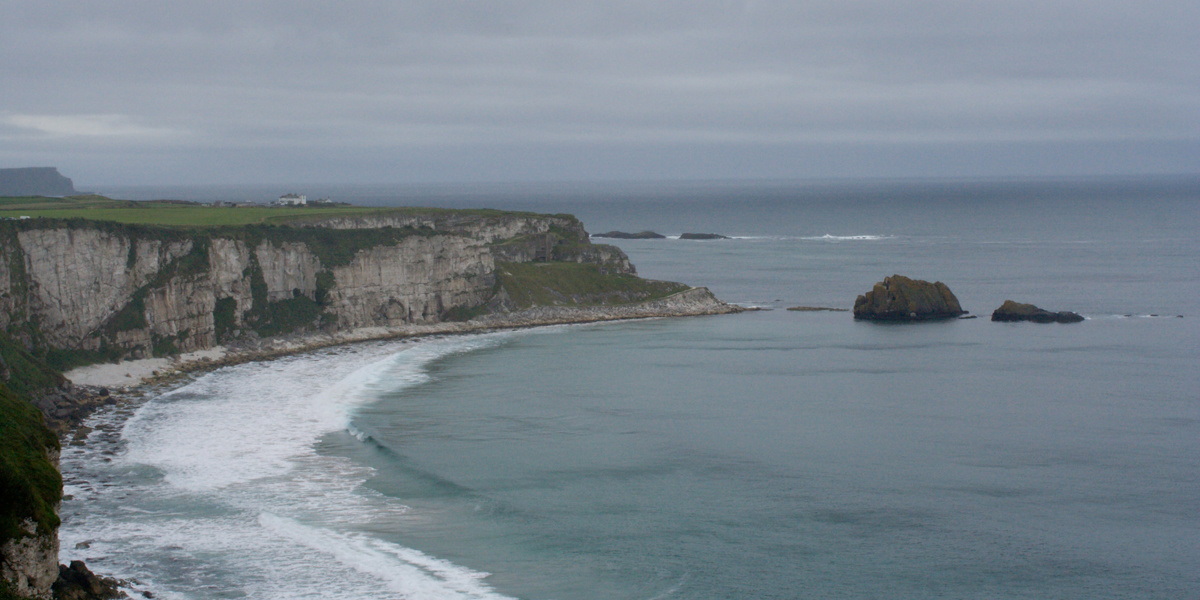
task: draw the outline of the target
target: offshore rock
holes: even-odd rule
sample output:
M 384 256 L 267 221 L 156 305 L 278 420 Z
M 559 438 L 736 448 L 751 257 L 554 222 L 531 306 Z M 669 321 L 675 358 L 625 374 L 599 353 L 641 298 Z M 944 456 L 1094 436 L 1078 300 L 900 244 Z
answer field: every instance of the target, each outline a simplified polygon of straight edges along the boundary
M 653 231 L 644 231 L 633 233 L 618 231 L 609 231 L 609 232 L 593 234 L 591 237 L 601 238 L 624 239 L 665 239 L 666 236 Z
M 991 320 L 1001 322 L 1029 321 L 1039 323 L 1072 323 L 1084 321 L 1084 317 L 1076 313 L 1068 311 L 1053 312 L 1042 309 L 1032 304 L 1020 303 L 1007 299 L 1002 305 L 993 312 Z
M 893 275 L 874 285 L 873 290 L 857 297 L 853 309 L 854 319 L 903 322 L 954 318 L 965 314 L 955 296 L 944 283 L 912 279 L 898 275 Z
M 716 240 L 731 239 L 727 236 L 714 233 L 684 233 L 680 235 L 680 240 Z

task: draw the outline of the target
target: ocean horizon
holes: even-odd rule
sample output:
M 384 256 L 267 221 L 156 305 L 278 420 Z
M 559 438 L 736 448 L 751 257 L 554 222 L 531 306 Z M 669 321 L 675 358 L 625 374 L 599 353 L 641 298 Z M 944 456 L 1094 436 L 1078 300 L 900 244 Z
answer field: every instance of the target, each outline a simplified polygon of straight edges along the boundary
M 1200 595 L 1200 351 L 1200 178 L 1008 179 L 421 186 L 247 186 L 114 187 L 98 191 L 129 199 L 269 200 L 288 191 L 362 204 L 497 208 L 577 215 L 590 232 L 657 230 L 663 240 L 596 240 L 622 247 L 643 277 L 706 286 L 724 301 L 765 309 L 736 315 L 642 320 L 357 344 L 215 370 L 91 417 L 86 445 L 64 447 L 63 559 L 79 559 L 159 598 L 473 598 L 574 599 L 861 598 L 1180 598 Z M 787 312 L 794 305 L 850 308 L 856 296 L 892 273 L 946 283 L 975 319 L 909 324 L 858 322 L 847 312 Z M 1078 324 L 993 323 L 989 313 L 1007 299 L 1082 314 Z M 686 233 L 718 233 L 731 239 L 697 241 L 672 239 Z

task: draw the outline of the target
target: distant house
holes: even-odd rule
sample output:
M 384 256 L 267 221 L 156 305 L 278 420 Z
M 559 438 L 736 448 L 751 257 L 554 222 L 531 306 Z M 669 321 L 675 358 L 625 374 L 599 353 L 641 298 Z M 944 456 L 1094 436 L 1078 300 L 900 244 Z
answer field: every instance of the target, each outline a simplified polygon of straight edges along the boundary
M 307 196 L 294 193 L 288 193 L 279 197 L 277 204 L 281 206 L 303 206 L 307 204 Z

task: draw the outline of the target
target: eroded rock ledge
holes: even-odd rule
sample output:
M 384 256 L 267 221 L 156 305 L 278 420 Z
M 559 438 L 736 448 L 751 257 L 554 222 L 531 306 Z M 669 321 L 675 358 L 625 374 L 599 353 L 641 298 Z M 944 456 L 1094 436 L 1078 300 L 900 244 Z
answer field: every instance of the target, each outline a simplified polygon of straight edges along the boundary
M 1039 323 L 1072 323 L 1084 321 L 1084 317 L 1074 312 L 1064 311 L 1055 312 L 1042 309 L 1032 304 L 1020 303 L 1007 299 L 1002 305 L 993 312 L 990 320 L 1000 322 L 1029 321 Z

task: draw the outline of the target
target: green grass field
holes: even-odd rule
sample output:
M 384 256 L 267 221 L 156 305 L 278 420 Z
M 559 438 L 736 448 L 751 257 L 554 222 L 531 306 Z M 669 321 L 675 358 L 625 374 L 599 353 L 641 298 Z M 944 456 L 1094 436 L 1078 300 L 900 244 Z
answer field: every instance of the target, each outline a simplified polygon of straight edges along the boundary
M 93 195 L 61 198 L 31 197 L 0 197 L 0 218 L 19 218 L 23 216 L 32 218 L 81 219 L 118 222 L 129 224 L 180 227 L 231 226 L 258 224 L 284 224 L 301 221 L 323 219 L 336 216 L 362 216 L 381 213 L 440 214 L 474 214 L 482 216 L 509 214 L 504 211 L 485 209 L 459 210 L 428 208 L 390 208 L 349 206 L 317 207 L 215 207 L 207 205 L 168 201 L 138 201 L 118 200 Z

